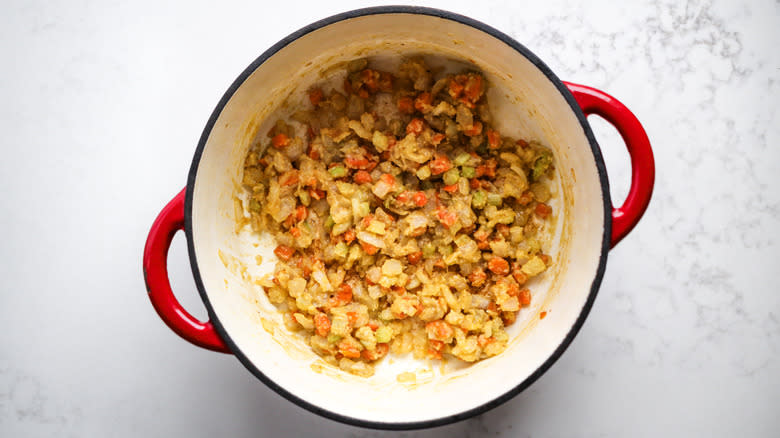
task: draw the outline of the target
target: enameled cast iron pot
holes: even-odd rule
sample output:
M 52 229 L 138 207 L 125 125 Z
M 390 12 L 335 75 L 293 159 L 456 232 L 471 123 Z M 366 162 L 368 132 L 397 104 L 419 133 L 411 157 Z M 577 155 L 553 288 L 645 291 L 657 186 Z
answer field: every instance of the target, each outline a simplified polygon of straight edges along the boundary
M 146 244 L 143 265 L 149 297 L 163 321 L 181 337 L 201 347 L 234 355 L 258 378 L 285 398 L 317 414 L 350 424 L 385 429 L 410 429 L 441 425 L 476 415 L 504 402 L 526 388 L 551 366 L 573 340 L 592 306 L 604 272 L 608 251 L 634 227 L 649 203 L 654 180 L 654 162 L 648 138 L 635 116 L 612 96 L 585 86 L 561 82 L 540 59 L 512 38 L 480 22 L 445 11 L 415 7 L 377 7 L 346 12 L 312 24 L 283 39 L 260 56 L 234 82 L 217 105 L 198 143 L 185 189 L 164 208 L 153 225 Z M 505 352 L 495 357 L 439 375 L 437 368 L 419 371 L 425 365 L 402 360 L 384 361 L 373 378 L 358 378 L 317 363 L 317 357 L 280 326 L 280 315 L 237 266 L 253 251 L 265 251 L 265 269 L 273 265 L 269 242 L 254 242 L 244 233 L 236 233 L 235 182 L 241 180 L 243 157 L 263 121 L 287 95 L 306 89 L 326 67 L 355 57 L 422 52 L 438 54 L 474 62 L 486 74 L 491 85 L 490 103 L 500 131 L 516 137 L 537 139 L 554 150 L 558 175 L 556 184 L 562 201 L 552 205 L 559 214 L 551 251 L 556 267 L 535 289 L 534 302 L 508 333 L 514 338 Z M 597 113 L 617 128 L 631 156 L 632 180 L 628 197 L 621 207 L 613 209 L 602 155 L 585 116 Z M 199 322 L 178 304 L 170 288 L 165 260 L 174 233 L 185 230 L 193 275 L 210 320 Z M 418 371 L 416 384 L 398 383 L 395 376 L 401 371 Z

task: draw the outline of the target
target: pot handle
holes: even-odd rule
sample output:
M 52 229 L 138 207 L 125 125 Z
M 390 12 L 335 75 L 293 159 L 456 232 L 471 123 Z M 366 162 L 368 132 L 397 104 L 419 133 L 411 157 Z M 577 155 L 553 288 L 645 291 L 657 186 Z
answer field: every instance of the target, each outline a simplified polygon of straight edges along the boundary
M 229 349 L 218 335 L 210 321 L 201 322 L 186 311 L 176 299 L 172 291 L 168 276 L 167 265 L 167 257 L 171 242 L 176 232 L 184 229 L 184 211 L 185 189 L 173 198 L 162 210 L 153 224 L 146 242 L 143 258 L 143 270 L 148 294 L 153 306 L 161 318 L 173 331 L 186 340 L 201 347 L 218 352 L 230 353 Z
M 630 190 L 622 206 L 612 209 L 612 224 L 611 247 L 613 247 L 631 231 L 642 217 L 649 204 L 654 186 L 655 172 L 653 153 L 646 133 L 639 121 L 629 109 L 615 98 L 599 90 L 586 86 L 572 83 L 564 82 L 586 116 L 593 114 L 599 115 L 615 127 L 623 138 L 631 158 L 632 176 Z

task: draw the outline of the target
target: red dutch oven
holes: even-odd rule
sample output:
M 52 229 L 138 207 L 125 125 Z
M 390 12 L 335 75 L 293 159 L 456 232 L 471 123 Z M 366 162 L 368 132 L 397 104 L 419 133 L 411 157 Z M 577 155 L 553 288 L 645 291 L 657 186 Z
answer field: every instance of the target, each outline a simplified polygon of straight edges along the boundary
M 179 336 L 200 347 L 233 355 L 260 380 L 287 399 L 317 414 L 353 425 L 390 429 L 410 429 L 441 425 L 479 414 L 513 397 L 542 375 L 566 349 L 584 322 L 596 296 L 605 268 L 609 250 L 633 229 L 649 204 L 654 181 L 654 160 L 648 138 L 636 117 L 623 105 L 608 94 L 586 86 L 563 82 L 536 56 L 512 38 L 480 22 L 442 10 L 396 6 L 362 9 L 343 13 L 312 24 L 288 36 L 261 55 L 232 84 L 214 110 L 197 145 L 186 187 L 162 210 L 151 229 L 144 252 L 143 265 L 149 297 L 160 317 Z M 302 91 L 332 65 L 359 57 L 408 55 L 428 53 L 474 62 L 486 75 L 491 85 L 491 109 L 502 132 L 521 138 L 536 138 L 554 151 L 556 163 L 557 223 L 550 253 L 555 261 L 553 270 L 535 289 L 534 302 L 508 331 L 513 340 L 501 355 L 466 366 L 439 367 L 401 358 L 382 361 L 373 377 L 363 378 L 343 373 L 324 364 L 304 343 L 282 327 L 280 315 L 252 281 L 254 273 L 246 267 L 259 251 L 265 260 L 251 269 L 271 271 L 274 263 L 272 243 L 235 227 L 242 213 L 237 204 L 244 155 L 258 130 L 286 97 Z M 616 127 L 631 156 L 632 179 L 628 197 L 619 208 L 612 205 L 604 161 L 586 117 L 597 114 Z M 205 323 L 191 316 L 174 298 L 167 275 L 167 253 L 175 232 L 185 230 L 194 280 L 210 317 Z M 402 372 L 415 377 L 401 382 L 396 377 Z

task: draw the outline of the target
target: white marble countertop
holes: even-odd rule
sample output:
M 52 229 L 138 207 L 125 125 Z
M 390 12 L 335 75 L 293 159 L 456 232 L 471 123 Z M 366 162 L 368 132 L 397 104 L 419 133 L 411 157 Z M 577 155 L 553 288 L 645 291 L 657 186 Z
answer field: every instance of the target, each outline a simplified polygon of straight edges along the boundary
M 147 300 L 140 267 L 142 248 L 150 225 L 160 208 L 184 185 L 195 144 L 212 109 L 233 79 L 262 51 L 287 34 L 319 18 L 366 4 L 355 1 L 309 7 L 295 2 L 182 2 L 44 2 L 5 1 L 0 16 L 0 106 L 2 215 L 0 330 L 0 436 L 220 436 L 243 437 L 308 436 L 382 437 L 394 434 L 351 427 L 318 417 L 290 403 L 260 383 L 233 358 L 199 349 L 178 338 L 160 321 Z M 527 391 L 484 415 L 449 426 L 400 434 L 409 437 L 779 436 L 780 429 L 780 296 L 772 279 L 780 257 L 780 4 L 776 1 L 613 1 L 467 2 L 425 2 L 473 17 L 508 33 L 539 55 L 561 78 L 598 87 L 623 100 L 645 125 L 654 147 L 658 174 L 653 201 L 643 221 L 611 254 L 601 290 L 586 325 L 563 357 Z M 629 165 L 623 146 L 605 122 L 592 121 L 605 154 L 616 200 L 627 193 Z M 191 280 L 183 235 L 177 235 L 169 262 L 174 288 L 187 308 L 200 317 L 205 314 Z

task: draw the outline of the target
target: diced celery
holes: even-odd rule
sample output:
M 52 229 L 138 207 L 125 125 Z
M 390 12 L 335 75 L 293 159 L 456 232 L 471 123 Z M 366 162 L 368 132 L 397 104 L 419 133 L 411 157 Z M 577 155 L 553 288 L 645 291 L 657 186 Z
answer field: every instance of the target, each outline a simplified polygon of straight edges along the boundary
M 449 255 L 453 252 L 453 248 L 448 244 L 439 247 L 439 253 L 443 256 L 445 257 Z
M 370 212 L 370 203 L 367 201 L 362 201 L 358 204 L 358 208 L 356 211 L 353 207 L 353 211 L 356 216 L 362 217 L 367 216 Z
M 343 177 L 347 175 L 347 169 L 343 166 L 336 166 L 331 168 L 327 171 L 335 178 L 339 178 Z
M 470 185 L 468 179 L 461 177 L 458 181 L 458 190 L 461 195 L 468 195 L 470 191 Z
M 330 344 L 334 344 L 338 342 L 342 339 L 342 336 L 337 335 L 332 333 L 330 333 L 327 338 L 327 342 Z
M 456 184 L 460 176 L 459 172 L 457 169 L 453 168 L 444 173 L 443 178 L 444 184 L 449 185 Z
M 301 202 L 304 206 L 309 206 L 311 201 L 311 197 L 307 191 L 302 191 L 299 195 Z
M 377 343 L 387 343 L 392 339 L 393 331 L 390 327 L 386 326 L 381 326 L 376 330 L 375 334 L 375 338 Z
M 260 203 L 256 200 L 252 198 L 249 202 L 249 210 L 253 212 L 259 213 L 261 211 L 261 207 Z
M 431 173 L 430 167 L 428 165 L 424 165 L 417 170 L 416 174 L 419 179 L 424 180 L 425 180 L 430 177 Z
M 366 230 L 375 234 L 382 235 L 386 234 L 386 228 L 384 223 L 378 220 L 373 220 L 369 225 L 366 229 L 368 229 Z
M 350 221 L 347 221 L 347 222 L 336 224 L 333 227 L 331 234 L 335 236 L 342 234 L 348 230 L 352 225 Z
M 432 243 L 428 242 L 429 243 L 424 244 L 422 249 L 423 255 L 424 257 L 428 258 L 434 255 L 436 251 L 435 247 Z
M 543 176 L 552 163 L 553 159 L 552 152 L 545 150 L 535 159 L 532 168 L 532 180 L 537 181 Z
M 490 205 L 496 206 L 500 206 L 502 202 L 502 198 L 500 194 L 494 193 L 488 193 L 487 196 L 487 203 Z
M 330 229 L 335 223 L 333 217 L 329 215 L 326 220 L 324 224 L 325 228 L 326 228 Z
M 334 249 L 334 254 L 340 258 L 346 258 L 348 254 L 349 250 L 349 248 L 346 243 L 342 241 L 337 244 Z
M 472 206 L 475 208 L 482 208 L 485 206 L 487 198 L 486 192 L 480 189 L 475 192 L 472 196 Z
M 475 177 L 476 176 L 476 172 L 474 167 L 464 166 L 461 170 L 461 175 L 465 178 L 466 178 L 470 179 Z
M 353 262 L 359 259 L 362 251 L 360 247 L 360 246 L 355 244 L 350 247 L 349 250 L 348 258 L 348 262 Z
M 457 166 L 462 166 L 466 164 L 469 160 L 472 157 L 467 153 L 460 153 L 454 160 L 454 164 Z

